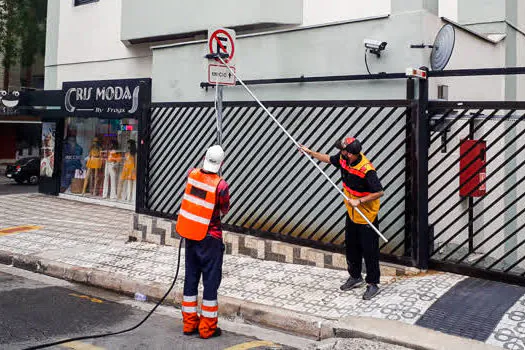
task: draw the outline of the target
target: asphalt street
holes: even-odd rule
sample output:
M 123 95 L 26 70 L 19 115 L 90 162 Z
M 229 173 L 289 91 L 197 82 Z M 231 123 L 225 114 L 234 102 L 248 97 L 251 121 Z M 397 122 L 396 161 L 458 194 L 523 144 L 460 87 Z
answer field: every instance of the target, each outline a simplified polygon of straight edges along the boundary
M 16 183 L 15 181 L 6 177 L 5 174 L 4 169 L 0 168 L 0 195 L 14 194 L 27 193 L 34 193 L 38 192 L 38 185 L 21 184 Z
M 71 284 L 67 282 L 2 265 L 0 267 L 0 348 L 5 350 L 24 349 L 31 346 L 79 336 L 98 334 L 126 329 L 142 320 L 154 305 L 150 303 L 138 302 L 133 299 L 93 288 Z M 137 329 L 125 334 L 92 340 L 84 340 L 53 347 L 48 349 L 74 349 L 91 350 L 114 349 L 292 349 L 294 348 L 276 344 L 275 339 L 281 337 L 289 343 L 304 343 L 303 339 L 278 334 L 251 326 L 248 336 L 240 334 L 246 329 L 245 325 L 224 321 L 227 326 L 221 337 L 203 340 L 196 336 L 183 336 L 181 318 L 176 316 L 181 313 L 173 307 L 163 305 L 147 322 Z M 256 336 L 263 333 L 264 337 Z

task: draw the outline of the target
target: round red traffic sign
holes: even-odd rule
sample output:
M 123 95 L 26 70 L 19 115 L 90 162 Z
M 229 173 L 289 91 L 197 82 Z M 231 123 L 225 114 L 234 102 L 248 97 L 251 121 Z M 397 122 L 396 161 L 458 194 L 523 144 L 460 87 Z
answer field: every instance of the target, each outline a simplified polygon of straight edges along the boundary
M 209 47 L 210 53 L 215 53 L 214 47 L 215 43 L 219 49 L 223 53 L 228 53 L 230 57 L 222 59 L 227 63 L 229 62 L 234 58 L 235 49 L 234 42 L 232 36 L 226 31 L 222 29 L 218 29 L 210 36 L 209 43 Z M 219 34 L 224 34 L 229 42 L 229 45 L 224 45 L 220 39 Z M 216 57 L 215 61 L 221 62 L 221 60 Z M 220 51 L 216 53 L 221 53 Z

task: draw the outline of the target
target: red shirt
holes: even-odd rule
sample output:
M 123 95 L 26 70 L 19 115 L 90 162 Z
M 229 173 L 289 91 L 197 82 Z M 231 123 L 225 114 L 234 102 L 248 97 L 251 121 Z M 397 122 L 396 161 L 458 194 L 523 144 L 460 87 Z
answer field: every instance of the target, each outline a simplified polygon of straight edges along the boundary
M 229 186 L 224 179 L 221 179 L 217 187 L 216 196 L 217 200 L 212 216 L 208 230 L 208 234 L 218 239 L 222 239 L 222 233 L 221 214 L 225 215 L 228 213 L 230 205 L 230 201 Z M 188 176 L 193 169 L 193 168 L 188 171 Z

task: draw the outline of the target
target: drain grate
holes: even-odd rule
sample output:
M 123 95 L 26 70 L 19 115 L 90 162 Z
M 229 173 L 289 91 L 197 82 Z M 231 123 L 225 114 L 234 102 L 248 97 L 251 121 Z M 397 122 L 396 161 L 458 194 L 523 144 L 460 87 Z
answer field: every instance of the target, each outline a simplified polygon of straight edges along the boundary
M 525 288 L 502 283 L 473 278 L 467 278 L 457 284 L 432 305 L 416 323 L 417 325 L 450 334 L 481 341 L 486 341 L 507 310 L 525 293 Z

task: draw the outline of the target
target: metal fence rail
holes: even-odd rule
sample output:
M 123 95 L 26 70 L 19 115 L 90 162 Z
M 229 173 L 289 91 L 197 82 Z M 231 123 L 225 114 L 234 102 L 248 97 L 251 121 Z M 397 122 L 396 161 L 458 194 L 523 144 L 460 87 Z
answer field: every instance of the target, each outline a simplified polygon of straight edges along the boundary
M 424 269 L 429 267 L 525 285 L 525 102 L 464 102 L 428 101 L 429 81 L 407 78 L 407 100 L 366 101 L 282 101 L 265 103 L 269 110 L 298 142 L 322 153 L 337 154 L 331 147 L 335 139 L 354 135 L 363 142 L 363 151 L 375 166 L 385 191 L 379 217 L 380 229 L 390 241 L 380 246 L 384 258 L 415 265 Z M 344 242 L 344 225 L 345 209 L 339 194 L 324 179 L 255 102 L 225 102 L 223 108 L 223 143 L 227 156 L 222 172 L 230 185 L 232 197 L 231 213 L 224 220 L 227 229 L 341 252 Z M 138 196 L 140 200 L 139 212 L 175 220 L 188 170 L 201 164 L 206 148 L 217 141 L 214 103 L 153 103 L 145 139 L 147 147 Z M 525 72 L 524 68 L 429 72 L 429 76 L 460 76 L 518 74 Z M 307 78 L 304 82 L 363 79 L 363 76 Z M 340 186 L 341 180 L 337 169 L 323 164 L 322 169 Z M 289 83 L 296 80 L 269 80 L 249 82 L 254 84 Z M 402 78 L 397 76 L 371 78 Z
M 432 231 L 431 261 L 436 266 L 444 266 L 472 274 L 500 274 L 500 278 L 523 282 L 525 275 L 525 223 L 523 199 L 525 195 L 525 168 L 525 103 L 507 102 L 476 103 L 430 102 L 429 108 L 431 127 L 429 158 L 429 221 Z M 483 154 L 475 154 L 478 145 L 486 144 L 485 175 L 481 175 L 474 165 Z M 461 147 L 462 140 L 475 140 L 466 146 Z M 464 174 L 460 183 L 460 173 Z M 485 188 L 485 193 L 477 193 Z
M 257 105 L 251 102 L 224 102 L 223 123 L 223 145 L 227 154 L 222 173 L 229 183 L 232 195 L 231 211 L 224 220 L 228 228 L 254 234 L 269 234 L 282 239 L 302 242 L 328 249 L 340 249 L 344 241 L 344 206 L 337 193 L 308 162 Z M 380 217 L 380 229 L 391 241 L 381 249 L 385 254 L 406 255 L 405 244 L 407 235 L 406 214 L 407 176 L 406 171 L 408 126 L 410 119 L 409 101 L 390 101 L 290 101 L 270 102 L 264 103 L 295 139 L 315 150 L 330 154 L 336 154 L 331 147 L 335 140 L 347 135 L 353 135 L 362 140 L 364 152 L 374 164 L 385 190 Z M 215 109 L 212 103 L 153 104 L 149 133 L 150 147 L 148 161 L 145 211 L 158 216 L 175 218 L 183 192 L 188 169 L 199 165 L 207 147 L 216 141 Z M 340 185 L 340 175 L 335 167 L 326 164 L 323 169 L 336 182 Z

